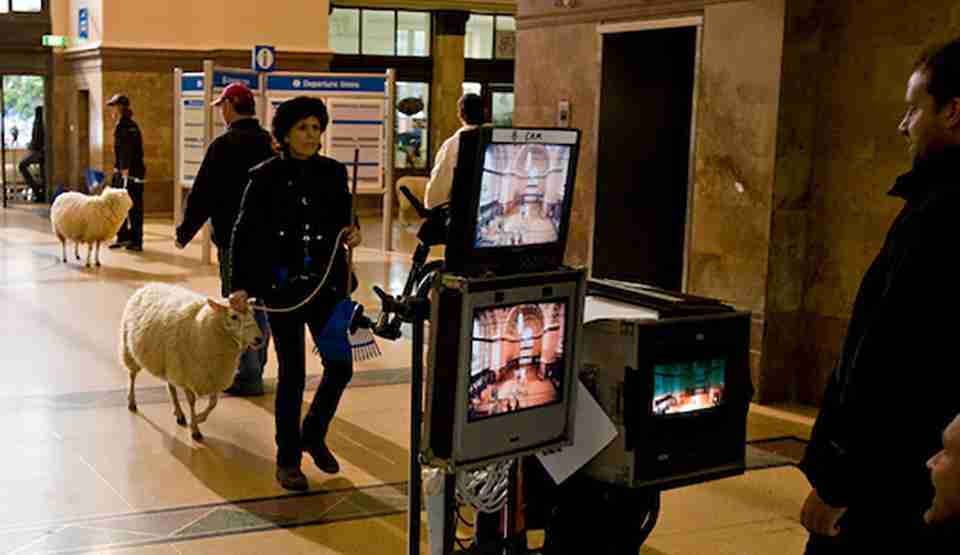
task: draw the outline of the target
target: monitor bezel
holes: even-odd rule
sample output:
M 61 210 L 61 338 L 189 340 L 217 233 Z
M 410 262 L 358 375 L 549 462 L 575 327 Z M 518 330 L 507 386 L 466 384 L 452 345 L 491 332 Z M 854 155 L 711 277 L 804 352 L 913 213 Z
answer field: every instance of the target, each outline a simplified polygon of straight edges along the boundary
M 573 440 L 573 411 L 576 400 L 576 383 L 580 352 L 580 320 L 582 316 L 585 283 L 582 272 L 579 279 L 557 280 L 557 276 L 546 274 L 535 283 L 474 291 L 465 291 L 461 298 L 462 302 L 457 374 L 455 395 L 453 436 L 451 457 L 455 465 L 460 467 L 507 458 L 535 449 L 549 449 L 571 444 Z M 562 398 L 558 403 L 471 422 L 468 417 L 470 372 L 472 353 L 473 318 L 476 310 L 529 303 L 554 302 L 561 298 L 568 304 L 565 317 Z
M 488 271 L 499 273 L 523 270 L 526 261 L 539 261 L 544 268 L 556 268 L 562 263 L 569 232 L 581 138 L 580 130 L 568 128 L 528 127 L 481 127 L 471 135 L 469 131 L 461 133 L 460 157 L 463 162 L 458 164 L 451 196 L 451 215 L 446 254 L 446 263 L 449 270 L 470 275 Z M 486 149 L 491 144 L 517 144 L 570 145 L 570 170 L 567 174 L 560 227 L 557 240 L 552 242 L 512 246 L 480 247 L 475 245 L 478 215 Z

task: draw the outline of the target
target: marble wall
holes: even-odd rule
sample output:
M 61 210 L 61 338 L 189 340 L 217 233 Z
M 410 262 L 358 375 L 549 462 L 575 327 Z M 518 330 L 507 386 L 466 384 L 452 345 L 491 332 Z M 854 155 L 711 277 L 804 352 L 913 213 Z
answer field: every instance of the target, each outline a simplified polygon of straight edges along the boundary
M 837 360 L 861 277 L 879 249 L 901 202 L 886 195 L 896 176 L 909 168 L 910 160 L 896 127 L 902 114 L 905 85 L 915 58 L 927 44 L 960 34 L 960 5 L 942 0 L 922 0 L 907 7 L 894 0 L 753 0 L 741 2 L 664 0 L 583 0 L 567 10 L 548 0 L 522 0 L 518 3 L 517 122 L 523 125 L 554 125 L 557 100 L 571 98 L 573 125 L 584 131 L 567 262 L 589 262 L 596 184 L 596 109 L 600 79 L 598 65 L 601 47 L 597 24 L 698 14 L 704 17 L 697 114 L 691 232 L 687 255 L 689 291 L 725 300 L 754 313 L 751 366 L 758 400 L 819 403 L 826 377 Z
M 804 365 L 795 367 L 796 382 L 793 397 L 805 403 L 817 403 L 840 350 L 857 289 L 864 272 L 881 247 L 887 231 L 903 201 L 885 195 L 897 176 L 910 168 L 910 161 L 904 140 L 896 130 L 903 112 L 906 83 L 915 59 L 928 43 L 960 36 L 960 6 L 955 2 L 932 0 L 911 3 L 909 8 L 894 0 L 874 0 L 867 6 L 855 0 L 837 0 L 830 2 L 790 1 L 797 9 L 792 23 L 796 40 L 788 42 L 788 59 L 795 59 L 794 75 L 816 91 L 812 109 L 807 92 L 785 103 L 784 109 L 807 112 L 804 132 L 795 134 L 813 138 L 809 167 L 804 156 L 798 157 L 809 176 L 807 191 L 797 190 L 800 203 L 786 204 L 782 221 L 792 220 L 791 206 L 807 213 L 806 224 L 796 223 L 792 229 L 804 229 L 805 251 L 804 295 L 800 313 L 806 321 L 800 344 Z M 777 173 L 785 182 L 798 177 L 799 170 L 786 165 Z M 782 126 L 783 143 L 794 127 Z M 790 233 L 790 224 L 784 224 L 785 235 Z
M 762 398 L 767 383 L 761 371 L 774 175 L 784 12 L 784 0 L 759 0 L 755 2 L 701 2 L 698 7 L 704 17 L 695 145 L 696 170 L 692 196 L 687 286 L 688 292 L 720 298 L 754 314 L 752 368 Z M 597 119 L 601 77 L 599 63 L 602 45 L 597 23 L 618 19 L 620 12 L 603 11 L 591 18 L 589 11 L 550 18 L 542 2 L 518 3 L 518 36 L 515 122 L 520 125 L 555 125 L 557 104 L 562 98 L 571 100 L 571 125 L 583 131 L 572 220 L 566 258 L 569 264 L 588 264 L 591 258 L 596 191 L 597 187 Z M 690 15 L 691 2 L 666 2 L 617 2 L 627 16 L 639 11 L 650 16 Z M 589 10 L 589 2 L 581 9 Z

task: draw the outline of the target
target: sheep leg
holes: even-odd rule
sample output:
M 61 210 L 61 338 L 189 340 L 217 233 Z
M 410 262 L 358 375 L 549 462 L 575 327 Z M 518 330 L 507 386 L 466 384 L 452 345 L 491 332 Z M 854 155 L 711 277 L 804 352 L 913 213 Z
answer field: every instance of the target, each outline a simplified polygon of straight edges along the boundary
M 210 414 L 217 405 L 219 395 L 218 393 L 214 393 L 209 396 L 209 401 L 207 407 L 197 417 L 197 423 L 204 423 L 207 419 Z
M 102 266 L 101 265 L 100 258 L 99 258 L 101 242 L 97 241 L 95 244 L 96 249 L 95 254 L 95 265 L 98 267 Z
M 168 384 L 168 389 L 174 409 L 174 413 L 176 417 L 176 421 L 179 426 L 186 426 L 187 422 L 179 401 L 178 393 L 176 387 L 172 384 Z
M 203 437 L 199 430 L 195 406 L 197 398 L 195 393 L 189 389 L 185 387 L 185 394 L 187 398 L 190 414 L 190 418 L 191 436 L 194 440 L 199 441 L 203 439 Z
M 79 242 L 75 242 L 75 247 L 74 251 L 75 259 L 79 261 L 81 258 L 79 252 Z
M 136 376 L 141 369 L 140 365 L 135 360 L 127 347 L 125 333 L 121 335 L 122 346 L 122 356 L 123 362 L 128 370 L 129 374 L 128 403 L 128 409 L 132 412 L 137 412 L 137 408 L 135 390 L 135 382 Z
M 93 244 L 91 243 L 87 243 L 87 247 L 86 261 L 85 265 L 88 269 L 91 265 L 91 253 L 93 249 Z
M 66 263 L 67 261 L 66 246 L 66 238 L 58 233 L 57 236 L 61 243 L 62 251 L 62 262 Z

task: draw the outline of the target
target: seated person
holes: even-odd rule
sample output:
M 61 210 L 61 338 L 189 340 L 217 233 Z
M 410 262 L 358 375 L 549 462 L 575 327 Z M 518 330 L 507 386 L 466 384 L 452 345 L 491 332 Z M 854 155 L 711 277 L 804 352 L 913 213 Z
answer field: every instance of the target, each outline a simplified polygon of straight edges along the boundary
M 424 204 L 428 209 L 449 201 L 454 177 L 454 171 L 457 165 L 460 137 L 460 133 L 466 130 L 474 129 L 483 123 L 484 111 L 481 97 L 472 93 L 466 93 L 458 101 L 458 115 L 463 126 L 443 143 L 436 155 L 430 179 L 426 186 Z

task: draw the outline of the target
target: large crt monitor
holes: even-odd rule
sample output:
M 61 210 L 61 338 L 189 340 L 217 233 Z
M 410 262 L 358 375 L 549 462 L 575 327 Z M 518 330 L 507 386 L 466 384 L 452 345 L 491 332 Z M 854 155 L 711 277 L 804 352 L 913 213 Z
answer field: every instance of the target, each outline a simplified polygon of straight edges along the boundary
M 446 269 L 451 272 L 473 275 L 489 271 L 495 273 L 514 273 L 558 268 L 562 262 L 567 236 L 579 145 L 579 131 L 570 129 L 484 128 L 461 133 L 461 140 L 451 199 L 451 221 L 446 254 Z
M 444 274 L 435 287 L 427 384 L 424 452 L 428 459 L 463 467 L 566 445 L 572 440 L 572 412 L 585 276 L 581 271 L 555 271 L 538 274 L 524 274 L 501 278 L 467 278 Z
M 619 436 L 585 467 L 584 473 L 594 479 L 634 487 L 656 486 L 665 489 L 743 473 L 745 468 L 746 417 L 753 391 L 749 370 L 750 314 L 719 303 L 711 304 L 675 293 L 677 304 L 689 304 L 702 310 L 673 310 L 683 316 L 663 316 L 670 309 L 663 303 L 667 295 L 642 293 L 609 282 L 602 285 L 619 288 L 624 295 L 609 296 L 609 287 L 597 288 L 593 282 L 582 339 L 582 380 L 617 426 Z M 623 309 L 632 292 L 648 315 L 635 318 L 626 315 Z M 606 310 L 617 316 L 596 318 Z M 602 302 L 613 308 L 603 309 Z

